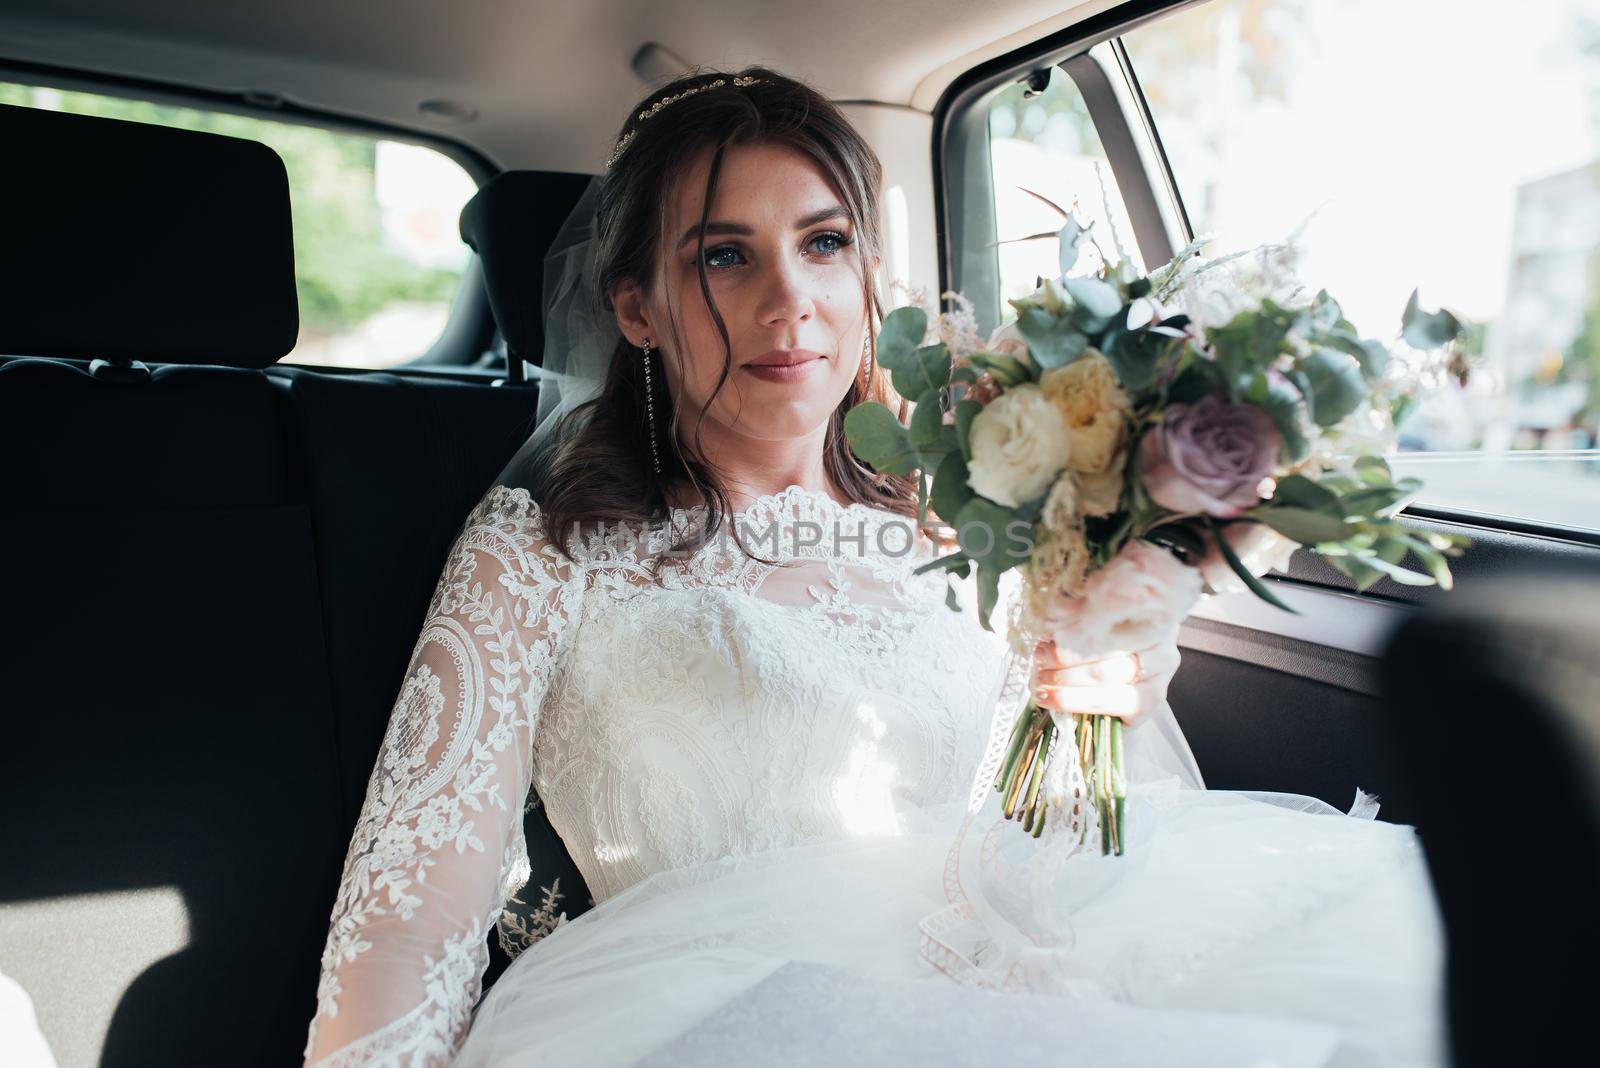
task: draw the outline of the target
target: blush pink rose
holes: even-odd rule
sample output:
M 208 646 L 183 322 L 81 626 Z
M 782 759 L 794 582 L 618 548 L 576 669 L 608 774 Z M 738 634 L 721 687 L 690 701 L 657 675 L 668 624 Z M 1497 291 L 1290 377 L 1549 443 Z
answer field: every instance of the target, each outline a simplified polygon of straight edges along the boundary
M 1131 539 L 1111 561 L 1090 575 L 1079 595 L 1054 594 L 1045 601 L 1042 621 L 1045 637 L 1053 639 L 1060 654 L 1089 658 L 1148 648 L 1171 637 L 1200 597 L 1203 582 L 1198 570 L 1182 563 L 1170 552 L 1143 540 Z
M 1260 407 L 1249 404 L 1230 405 L 1212 394 L 1192 404 L 1173 403 L 1140 442 L 1140 478 L 1153 501 L 1176 512 L 1202 512 L 1220 518 L 1234 518 L 1260 501 L 1258 485 L 1273 472 L 1282 439 L 1271 417 Z

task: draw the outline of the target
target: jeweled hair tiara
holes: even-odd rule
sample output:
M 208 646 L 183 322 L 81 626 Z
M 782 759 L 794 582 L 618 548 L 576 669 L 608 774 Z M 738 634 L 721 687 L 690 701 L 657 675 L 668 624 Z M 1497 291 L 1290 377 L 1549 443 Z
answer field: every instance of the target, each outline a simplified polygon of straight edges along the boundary
M 696 93 L 729 84 L 729 79 L 718 78 L 710 82 L 691 87 L 658 100 L 639 112 L 638 118 L 641 123 L 650 118 L 675 101 Z M 637 126 L 620 136 L 605 164 L 607 172 L 631 143 L 637 132 Z M 731 84 L 742 87 L 765 82 L 766 79 L 743 76 L 736 76 L 731 79 Z

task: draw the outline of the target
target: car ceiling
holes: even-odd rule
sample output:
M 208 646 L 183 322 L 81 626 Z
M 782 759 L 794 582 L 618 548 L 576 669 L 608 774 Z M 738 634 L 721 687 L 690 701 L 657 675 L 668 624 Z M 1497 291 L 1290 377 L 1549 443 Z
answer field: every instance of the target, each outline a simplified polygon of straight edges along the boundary
M 6 0 L 0 11 L 0 58 L 235 93 L 266 93 L 303 107 L 435 133 L 468 143 L 501 166 L 597 172 L 626 113 L 670 66 L 634 70 L 633 59 L 643 45 L 654 42 L 688 64 L 732 68 L 758 62 L 808 81 L 836 101 L 883 103 L 930 113 L 947 85 L 969 68 L 1114 5 L 1115 0 L 607 0 L 458 0 L 279 0 L 258 4 L 198 4 L 188 0 Z M 476 111 L 470 121 L 435 118 L 418 109 L 424 100 L 444 100 Z

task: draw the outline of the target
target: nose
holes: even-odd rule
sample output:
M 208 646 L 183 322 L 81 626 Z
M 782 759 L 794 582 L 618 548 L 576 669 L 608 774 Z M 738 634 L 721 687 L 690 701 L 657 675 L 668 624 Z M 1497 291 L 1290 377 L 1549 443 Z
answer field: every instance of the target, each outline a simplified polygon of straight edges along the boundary
M 758 313 L 761 323 L 766 326 L 779 326 L 803 322 L 815 314 L 816 308 L 812 293 L 815 282 L 810 277 L 805 264 L 789 255 L 770 261 Z

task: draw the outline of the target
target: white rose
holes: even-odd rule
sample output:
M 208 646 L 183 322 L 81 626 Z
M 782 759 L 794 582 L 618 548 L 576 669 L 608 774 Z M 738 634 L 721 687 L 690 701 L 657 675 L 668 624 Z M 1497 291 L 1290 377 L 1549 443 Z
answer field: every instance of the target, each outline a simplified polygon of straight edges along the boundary
M 971 451 L 968 485 L 978 493 L 1003 506 L 1016 507 L 1043 494 L 1070 459 L 1070 447 L 1066 423 L 1058 408 L 1050 402 L 1035 384 L 1028 383 L 1008 389 L 988 404 L 973 418 L 969 440 Z

